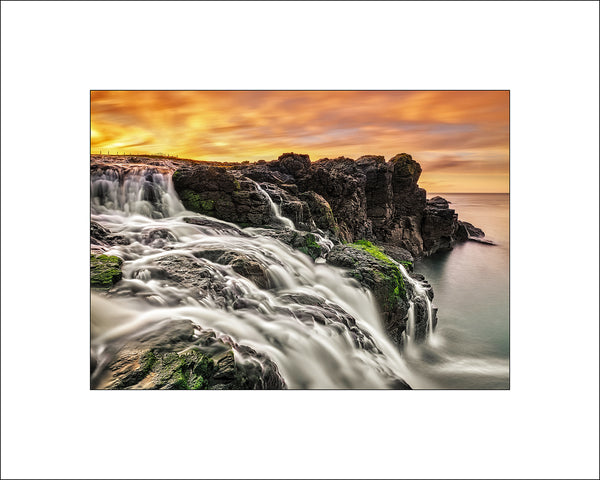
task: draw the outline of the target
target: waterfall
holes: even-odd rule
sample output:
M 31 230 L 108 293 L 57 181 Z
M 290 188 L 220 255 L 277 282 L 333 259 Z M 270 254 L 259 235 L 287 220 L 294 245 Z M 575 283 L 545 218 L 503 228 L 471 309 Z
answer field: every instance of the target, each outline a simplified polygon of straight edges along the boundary
M 295 226 L 292 220 L 286 217 L 281 215 L 281 211 L 280 206 L 275 203 L 268 194 L 257 182 L 253 181 L 254 184 L 260 193 L 270 205 L 272 215 L 276 221 L 284 226 L 284 228 L 295 229 Z
M 428 296 L 426 296 L 427 305 L 428 317 L 428 338 L 431 339 L 433 335 L 434 328 L 433 319 L 434 321 L 432 303 Z
M 409 301 L 409 307 L 407 315 L 407 324 L 405 332 L 405 336 L 407 344 L 413 343 L 415 336 L 415 328 L 414 307 L 414 303 L 411 301 Z
M 294 222 L 281 214 L 281 209 L 280 205 L 276 204 L 270 196 L 256 181 L 252 181 L 252 182 L 260 193 L 270 205 L 271 213 L 275 220 L 286 229 L 297 231 Z M 333 247 L 333 242 L 327 237 L 325 233 L 320 230 L 311 233 L 315 238 L 315 242 L 321 247 L 322 251 L 321 257 L 317 259 L 318 263 L 323 263 L 326 255 Z
M 100 169 L 92 173 L 91 188 L 92 209 L 107 212 L 113 210 L 130 215 L 137 214 L 155 218 L 162 218 L 172 216 L 184 209 L 175 192 L 171 177 L 172 171 L 162 168 L 143 166 L 133 166 L 126 170 L 122 165 Z
M 316 263 L 307 256 L 274 238 L 263 235 L 256 229 L 241 229 L 234 225 L 185 210 L 172 187 L 171 170 L 151 167 L 139 168 L 126 165 L 118 168 L 96 168 L 91 171 L 91 218 L 124 240 L 116 244 L 98 247 L 107 254 L 118 256 L 124 260 L 122 267 L 123 278 L 107 293 L 93 293 L 91 302 L 93 381 L 98 381 L 116 349 L 142 334 L 148 336 L 162 328 L 183 321 L 193 322 L 198 331 L 212 332 L 220 339 L 233 345 L 236 361 L 245 362 L 243 347 L 250 347 L 275 363 L 288 388 L 388 388 L 401 378 L 411 384 L 411 374 L 397 348 L 387 337 L 372 295 L 345 276 L 343 271 L 329 265 Z M 229 264 L 217 261 L 223 252 L 253 266 L 254 277 L 243 277 Z M 325 244 L 331 240 L 318 237 Z M 291 227 L 287 218 L 282 224 Z
M 415 298 L 422 299 L 425 303 L 427 308 L 426 312 L 427 316 L 426 336 L 426 340 L 430 340 L 432 338 L 434 330 L 434 319 L 433 306 L 426 289 L 420 282 L 412 278 L 408 273 L 404 265 L 398 262 L 394 261 L 404 278 L 413 288 Z M 415 328 L 414 307 L 414 300 L 409 300 L 408 322 L 407 325 L 409 343 L 414 343 L 416 327 Z

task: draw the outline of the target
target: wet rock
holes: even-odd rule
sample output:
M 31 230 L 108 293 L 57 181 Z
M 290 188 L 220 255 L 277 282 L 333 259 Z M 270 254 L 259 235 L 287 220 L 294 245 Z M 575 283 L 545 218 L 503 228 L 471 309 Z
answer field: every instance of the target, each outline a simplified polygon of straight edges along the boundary
M 426 339 L 427 335 L 428 325 L 428 318 L 427 303 L 423 298 L 419 297 L 414 299 L 413 298 L 415 321 L 415 341 L 420 342 Z
M 314 259 L 318 258 L 324 253 L 322 247 L 316 241 L 315 235 L 309 232 L 305 232 L 292 230 L 267 230 L 260 233 L 265 236 L 269 236 L 277 239 L 304 253 Z
M 414 258 L 412 254 L 407 250 L 403 248 L 396 245 L 384 244 L 380 246 L 380 247 L 383 252 L 391 258 L 396 261 L 402 263 L 406 267 L 408 271 L 412 271 L 414 263 Z
M 313 191 L 325 199 L 329 204 L 332 210 L 332 214 L 336 221 L 339 228 L 339 238 L 345 241 L 352 241 L 358 238 L 370 238 L 372 234 L 372 226 L 371 221 L 367 216 L 365 191 L 366 176 L 357 166 L 354 160 L 346 157 L 342 157 L 334 159 L 322 159 L 312 165 L 311 169 L 306 172 L 303 177 L 296 179 L 301 191 Z
M 90 241 L 91 245 L 96 245 L 102 247 L 108 247 L 116 245 L 127 245 L 130 243 L 128 239 L 123 236 L 113 233 L 107 228 L 96 222 L 92 221 L 90 223 Z
M 207 218 L 197 217 L 184 217 L 183 220 L 187 223 L 203 227 L 206 227 L 207 232 L 211 234 L 215 232 L 222 234 L 241 236 L 251 236 L 234 225 L 229 225 L 215 220 L 211 220 Z
M 162 256 L 154 260 L 153 265 L 155 269 L 151 270 L 152 277 L 158 279 L 167 281 L 175 285 L 185 288 L 198 288 L 205 289 L 209 283 L 214 288 L 219 286 L 219 273 L 205 263 L 203 263 L 191 255 L 175 254 Z
M 308 204 L 289 192 L 290 188 L 286 189 L 267 183 L 263 183 L 259 185 L 269 196 L 275 204 L 279 206 L 281 215 L 291 220 L 297 229 L 308 231 L 313 230 L 315 227 Z M 277 226 L 273 221 L 273 226 Z
M 162 248 L 168 243 L 177 241 L 176 237 L 169 230 L 165 228 L 150 228 L 142 231 L 142 236 L 141 240 L 143 244 L 152 245 L 158 248 Z
M 270 204 L 254 182 L 242 176 L 236 175 L 235 171 L 227 168 L 202 165 L 191 165 L 181 167 L 173 173 L 173 184 L 185 208 L 192 211 L 244 226 L 255 226 L 268 225 L 272 220 Z
M 94 358 L 92 363 L 96 366 L 92 375 L 92 388 L 97 389 L 280 389 L 287 388 L 276 366 L 265 354 L 258 353 L 249 347 L 232 342 L 229 338 L 217 338 L 214 332 L 201 329 L 187 320 L 165 320 L 152 329 L 118 344 L 111 344 L 109 351 L 103 353 L 103 358 Z
M 90 259 L 90 283 L 92 288 L 99 289 L 109 289 L 122 278 L 122 274 L 121 267 L 123 263 L 122 259 L 116 256 L 110 256 L 102 254 L 91 254 Z
M 238 252 L 225 252 L 216 259 L 216 262 L 225 265 L 230 265 L 235 272 L 253 282 L 260 288 L 266 289 L 270 287 L 270 281 L 267 272 L 267 267 L 262 264 L 255 259 L 248 255 L 245 255 Z
M 400 379 L 394 379 L 396 380 L 392 381 L 389 388 L 393 389 L 402 390 L 412 390 L 412 389 L 404 380 Z
M 313 191 L 307 191 L 298 195 L 299 198 L 306 203 L 312 220 L 316 228 L 321 230 L 330 232 L 332 235 L 337 236 L 339 232 L 339 228 L 333 214 L 332 209 L 328 202 L 320 195 Z
M 372 292 L 382 314 L 385 328 L 388 334 L 398 345 L 401 341 L 402 333 L 406 327 L 408 308 L 408 297 L 407 286 L 398 267 L 378 249 L 371 244 L 367 245 L 354 244 L 334 246 L 327 256 L 327 263 L 336 266 L 348 269 L 348 276 L 355 279 L 362 285 Z
M 475 242 L 487 245 L 495 246 L 497 244 L 493 241 L 488 239 L 474 237 L 470 237 L 469 240 Z
M 102 242 L 103 244 L 107 237 L 111 235 L 110 229 L 109 230 L 98 223 L 91 220 L 90 225 L 90 236 L 92 243 Z
M 194 252 L 194 257 L 203 258 L 218 264 L 231 266 L 236 273 L 254 282 L 259 288 L 266 289 L 271 287 L 269 277 L 267 272 L 268 266 L 263 264 L 259 259 L 252 255 L 233 250 L 217 249 L 207 249 Z
M 438 196 L 428 201 L 425 209 L 421 228 L 424 241 L 423 247 L 426 254 L 430 255 L 438 251 L 450 250 L 461 236 L 456 234 L 459 228 L 458 220 L 458 216 L 453 209 L 450 209 L 446 200 Z
M 122 297 L 136 297 L 157 306 L 179 306 L 187 297 L 202 301 L 208 299 L 218 307 L 223 308 L 232 303 L 237 294 L 236 290 L 237 285 L 227 283 L 228 267 L 213 264 L 190 254 L 170 253 L 170 254 L 152 258 L 147 262 L 131 272 L 131 277 L 135 279 L 139 278 L 145 280 L 141 282 L 118 282 L 110 291 L 110 295 Z M 162 287 L 174 287 L 173 294 L 158 297 L 149 282 L 151 280 L 155 281 Z
M 274 164 L 271 162 L 262 164 L 246 166 L 240 169 L 240 172 L 245 176 L 259 183 L 268 183 L 274 185 L 281 185 L 279 186 L 294 184 L 294 177 L 281 171 L 274 169 Z
M 459 227 L 458 228 L 461 232 L 459 237 L 466 239 L 472 237 L 480 238 L 485 236 L 485 233 L 480 229 L 472 225 L 471 223 L 459 220 L 458 223 Z

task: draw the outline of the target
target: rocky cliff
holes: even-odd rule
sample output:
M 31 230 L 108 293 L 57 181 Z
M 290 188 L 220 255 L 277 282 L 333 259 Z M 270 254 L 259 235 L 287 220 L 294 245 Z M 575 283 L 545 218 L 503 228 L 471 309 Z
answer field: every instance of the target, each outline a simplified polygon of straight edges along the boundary
M 368 155 L 355 159 L 342 157 L 311 162 L 307 154 L 285 153 L 275 161 L 233 165 L 181 164 L 173 176 L 174 186 L 187 209 L 245 226 L 270 226 L 276 219 L 269 198 L 277 205 L 282 215 L 290 219 L 298 230 L 325 233 L 335 242 L 350 243 L 360 240 L 369 240 L 381 245 L 404 248 L 415 257 L 426 256 L 442 250 L 451 249 L 455 243 L 484 233 L 471 225 L 459 221 L 456 213 L 442 197 L 435 197 L 427 202 L 426 191 L 417 185 L 422 171 L 421 166 L 406 153 L 396 155 L 387 161 L 383 156 Z

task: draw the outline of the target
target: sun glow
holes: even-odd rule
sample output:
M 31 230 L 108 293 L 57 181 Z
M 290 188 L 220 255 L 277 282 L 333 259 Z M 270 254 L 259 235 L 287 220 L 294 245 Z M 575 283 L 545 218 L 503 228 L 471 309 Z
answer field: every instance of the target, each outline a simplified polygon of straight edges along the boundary
M 408 152 L 424 167 L 420 183 L 427 190 L 442 192 L 507 192 L 509 163 L 509 93 L 505 91 L 92 91 L 91 96 L 91 152 L 122 150 L 127 153 L 167 154 L 200 160 L 241 162 L 273 159 L 287 151 L 306 153 L 314 160 L 344 156 L 355 158 L 365 154 L 384 155 L 387 159 L 399 152 Z

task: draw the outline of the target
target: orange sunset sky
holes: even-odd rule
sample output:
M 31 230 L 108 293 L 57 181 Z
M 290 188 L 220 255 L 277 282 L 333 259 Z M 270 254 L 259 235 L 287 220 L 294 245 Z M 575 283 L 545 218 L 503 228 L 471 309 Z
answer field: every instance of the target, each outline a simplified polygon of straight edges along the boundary
M 197 160 L 218 161 L 271 160 L 286 152 L 308 153 L 313 160 L 343 156 L 354 158 L 367 154 L 383 155 L 388 159 L 397 153 L 408 152 L 424 169 L 418 184 L 429 192 L 509 192 L 509 91 L 91 91 L 91 153 L 164 153 Z

